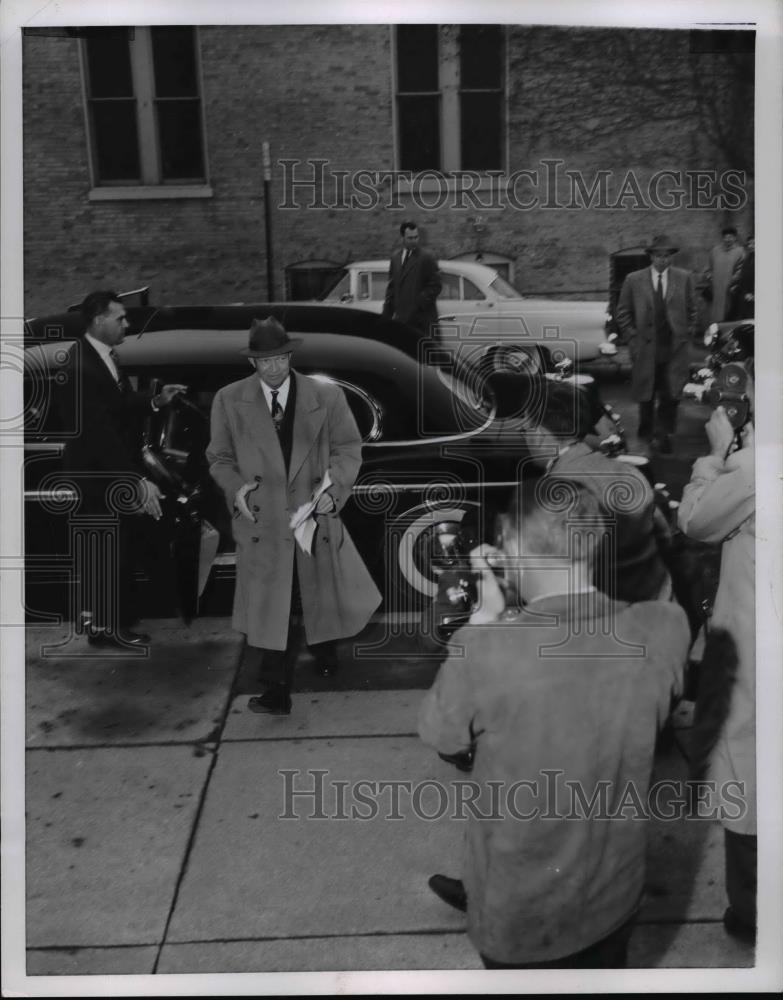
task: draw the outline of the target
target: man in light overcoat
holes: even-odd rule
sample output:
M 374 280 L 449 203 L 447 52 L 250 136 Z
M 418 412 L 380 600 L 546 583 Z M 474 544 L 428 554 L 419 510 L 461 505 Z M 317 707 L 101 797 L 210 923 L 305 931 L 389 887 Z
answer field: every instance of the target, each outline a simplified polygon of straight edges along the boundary
M 262 649 L 262 673 L 270 687 L 260 696 L 249 701 L 253 711 L 288 714 L 291 708 L 290 693 L 303 624 L 306 641 L 313 651 L 319 673 L 326 677 L 336 669 L 336 640 L 359 633 L 380 603 L 380 594 L 338 515 L 350 495 L 361 464 L 361 437 L 341 388 L 315 381 L 291 369 L 291 354 L 299 340 L 291 337 L 273 317 L 253 321 L 245 354 L 255 370 L 249 377 L 218 390 L 212 405 L 211 438 L 207 453 L 211 474 L 223 491 L 233 516 L 233 533 L 237 550 L 237 576 L 232 625 L 246 635 L 248 644 Z M 318 498 L 315 514 L 318 525 L 310 554 L 302 550 L 290 525 L 293 513 L 313 499 L 328 472 L 331 483 Z
M 617 322 L 628 342 L 632 366 L 632 396 L 639 404 L 638 438 L 652 441 L 653 448 L 663 453 L 672 452 L 672 438 L 676 430 L 677 409 L 682 390 L 689 377 L 689 343 L 696 332 L 697 314 L 693 280 L 690 272 L 670 265 L 670 259 L 679 249 L 665 236 L 656 236 L 646 249 L 651 259 L 651 266 L 629 274 L 622 285 L 617 308 Z

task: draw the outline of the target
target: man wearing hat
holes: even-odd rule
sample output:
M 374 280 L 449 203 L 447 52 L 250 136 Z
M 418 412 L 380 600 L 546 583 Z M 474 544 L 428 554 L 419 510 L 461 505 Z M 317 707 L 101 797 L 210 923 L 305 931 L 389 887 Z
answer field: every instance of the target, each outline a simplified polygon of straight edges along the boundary
M 294 671 L 303 629 L 319 670 L 324 677 L 336 670 L 336 640 L 359 633 L 381 601 L 380 594 L 338 515 L 350 495 L 361 464 L 361 437 L 342 390 L 333 385 L 317 382 L 291 369 L 291 355 L 299 339 L 290 337 L 278 321 L 272 317 L 252 322 L 247 350 L 242 351 L 254 369 L 253 374 L 218 391 L 212 405 L 211 438 L 207 453 L 211 474 L 223 491 L 233 516 L 233 534 L 237 548 L 237 574 L 233 626 L 246 635 L 248 644 L 262 649 L 261 671 L 268 690 L 249 701 L 251 711 L 289 714 Z M 318 526 L 308 554 L 294 537 L 291 516 L 320 493 L 314 512 Z M 331 483 L 321 492 L 327 472 Z
M 632 363 L 632 395 L 639 404 L 638 438 L 652 441 L 653 448 L 663 453 L 672 452 L 672 437 L 675 433 L 678 402 L 689 374 L 688 344 L 696 332 L 697 314 L 692 276 L 690 272 L 670 265 L 670 260 L 679 248 L 665 236 L 661 235 L 655 237 L 646 249 L 651 259 L 651 266 L 627 275 L 618 300 L 617 319 L 620 329 L 627 339 Z

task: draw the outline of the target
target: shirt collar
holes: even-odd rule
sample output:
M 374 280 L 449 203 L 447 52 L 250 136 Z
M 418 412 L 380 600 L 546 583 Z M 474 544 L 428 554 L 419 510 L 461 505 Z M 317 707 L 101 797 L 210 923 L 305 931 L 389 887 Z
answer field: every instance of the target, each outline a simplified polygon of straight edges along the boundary
M 289 375 L 276 392 L 278 392 L 277 401 L 284 411 L 287 404 L 291 380 L 291 375 Z M 272 389 L 264 381 L 258 378 L 267 404 L 271 412 L 272 402 Z
M 108 345 L 103 342 L 96 339 L 89 334 L 85 333 L 85 338 L 104 360 L 111 360 L 111 352 L 113 349 Z

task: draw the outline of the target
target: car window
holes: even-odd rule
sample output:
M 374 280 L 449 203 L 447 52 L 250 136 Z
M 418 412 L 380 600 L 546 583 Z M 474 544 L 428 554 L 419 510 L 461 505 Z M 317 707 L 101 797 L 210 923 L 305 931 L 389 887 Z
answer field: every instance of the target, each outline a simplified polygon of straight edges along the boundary
M 388 281 L 388 272 L 373 272 L 372 277 L 372 299 L 378 301 L 384 300 Z
M 350 272 L 344 271 L 334 284 L 323 294 L 322 299 L 335 299 L 339 300 L 343 295 L 350 294 Z
M 463 298 L 467 300 L 484 300 L 486 297 L 476 285 L 472 281 L 465 277 L 463 277 Z
M 500 298 L 509 299 L 519 299 L 523 298 L 520 292 L 512 285 L 499 275 L 490 283 L 490 287 Z
M 460 300 L 460 279 L 458 275 L 448 273 L 441 271 L 442 288 L 439 294 L 439 299 L 444 300 Z

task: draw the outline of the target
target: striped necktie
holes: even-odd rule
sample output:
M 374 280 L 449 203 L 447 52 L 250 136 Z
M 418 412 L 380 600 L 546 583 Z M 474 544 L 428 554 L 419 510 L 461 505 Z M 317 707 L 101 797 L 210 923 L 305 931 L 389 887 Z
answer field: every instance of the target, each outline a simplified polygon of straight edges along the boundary
M 272 403 L 271 408 L 271 414 L 276 429 L 279 433 L 281 425 L 284 411 L 278 400 L 279 390 L 271 390 Z

